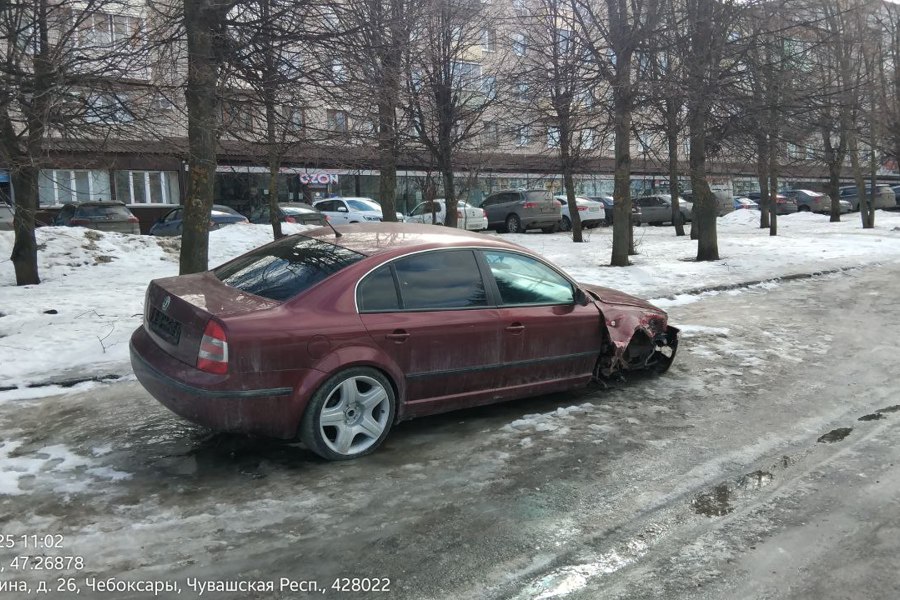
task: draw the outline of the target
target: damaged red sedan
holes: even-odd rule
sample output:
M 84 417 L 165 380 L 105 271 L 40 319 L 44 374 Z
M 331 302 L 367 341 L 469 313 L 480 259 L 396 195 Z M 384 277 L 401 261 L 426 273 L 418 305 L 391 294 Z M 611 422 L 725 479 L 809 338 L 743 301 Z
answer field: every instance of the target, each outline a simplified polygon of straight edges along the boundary
M 375 451 L 397 421 L 440 412 L 564 390 L 635 368 L 665 372 L 674 358 L 678 337 L 665 312 L 642 300 L 614 290 L 576 283 L 557 267 L 524 248 L 493 237 L 431 226 L 380 222 L 345 226 L 336 232 L 326 227 L 269 243 L 208 272 L 154 280 L 147 290 L 143 325 L 134 332 L 130 344 L 132 367 L 142 385 L 160 402 L 182 417 L 213 429 L 301 439 L 307 447 L 328 460 L 352 459 Z

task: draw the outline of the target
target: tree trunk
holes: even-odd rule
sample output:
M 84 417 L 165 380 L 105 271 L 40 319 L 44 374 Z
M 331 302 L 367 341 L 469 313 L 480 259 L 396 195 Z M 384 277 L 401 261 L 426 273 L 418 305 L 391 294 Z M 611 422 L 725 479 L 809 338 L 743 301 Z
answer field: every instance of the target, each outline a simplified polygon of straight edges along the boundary
M 378 101 L 378 147 L 380 175 L 379 180 L 379 202 L 382 208 L 383 220 L 393 222 L 397 221 L 395 205 L 398 143 L 396 128 L 396 116 L 397 100 L 400 94 L 400 80 L 401 66 L 399 62 L 401 57 L 399 50 L 395 52 L 388 52 L 383 61 L 383 65 L 385 76 L 381 86 Z M 394 36 L 400 35 L 396 33 L 397 23 L 391 22 L 391 27 Z
M 35 235 L 35 216 L 38 205 L 38 181 L 39 169 L 32 165 L 22 165 L 12 170 L 12 182 L 15 195 L 15 207 L 14 222 L 15 238 L 11 255 L 11 260 L 14 267 L 17 285 L 31 285 L 40 283 L 37 258 L 37 247 Z
M 859 202 L 859 208 L 862 227 L 867 229 L 868 219 L 868 207 L 869 203 L 866 194 L 864 175 L 859 159 L 858 135 L 852 126 L 848 133 L 849 151 L 851 162 L 851 168 L 856 186 Z
M 217 87 L 219 66 L 215 38 L 219 33 L 222 8 L 210 5 L 213 0 L 184 0 L 184 13 L 188 52 L 188 81 L 185 95 L 188 115 L 188 143 L 189 149 L 188 170 L 188 187 L 185 200 L 181 251 L 180 256 L 180 274 L 186 274 L 208 270 L 208 224 L 213 202 L 216 165 L 217 117 Z
M 693 199 L 693 221 L 698 233 L 697 261 L 719 261 L 716 226 L 717 210 L 716 201 L 706 179 L 705 168 L 705 150 L 706 122 L 701 110 L 690 119 L 690 136 L 691 140 L 690 157 L 690 171 Z
M 672 208 L 672 221 L 677 237 L 685 236 L 684 221 L 680 208 L 680 202 L 678 180 L 678 154 L 677 137 L 676 133 L 673 129 L 669 128 L 667 135 L 668 151 L 668 168 L 669 186 Z
M 840 222 L 840 187 L 841 165 L 843 161 L 843 157 L 837 158 L 834 151 L 828 152 L 826 148 L 826 159 L 829 171 L 828 192 L 831 199 L 830 214 L 830 222 Z
M 631 235 L 632 219 L 631 215 L 632 203 L 630 192 L 631 162 L 630 149 L 632 114 L 631 54 L 628 50 L 617 57 L 617 71 L 616 84 L 613 89 L 615 146 L 613 241 L 610 266 L 629 266 L 629 253 L 633 248 L 633 236 Z
M 583 242 L 582 226 L 576 200 L 574 180 L 572 170 L 571 157 L 571 153 L 569 145 L 569 129 L 566 123 L 560 122 L 560 154 L 564 188 L 570 217 L 572 238 L 573 242 L 579 243 Z
M 454 175 L 452 167 L 449 161 L 440 168 L 444 186 L 445 208 L 445 220 L 444 225 L 450 227 L 457 227 L 457 202 L 455 196 L 455 186 Z
M 756 166 L 757 174 L 757 180 L 760 191 L 760 200 L 759 204 L 760 216 L 760 229 L 768 229 L 770 226 L 770 218 L 769 208 L 771 200 L 768 187 L 769 176 L 768 169 L 768 142 L 764 133 L 756 135 L 757 157 L 757 162 Z
M 273 232 L 273 238 L 277 240 L 284 236 L 281 225 L 281 217 L 278 202 L 278 177 L 280 169 L 280 160 L 276 153 L 271 152 L 269 158 L 269 165 L 268 202 L 270 217 L 270 221 Z
M 770 236 L 777 236 L 777 208 L 779 167 L 778 158 L 778 133 L 777 128 L 769 132 L 769 145 L 768 149 L 769 161 L 769 205 L 770 225 L 769 230 Z M 777 116 L 771 116 L 770 126 L 774 127 L 773 123 Z

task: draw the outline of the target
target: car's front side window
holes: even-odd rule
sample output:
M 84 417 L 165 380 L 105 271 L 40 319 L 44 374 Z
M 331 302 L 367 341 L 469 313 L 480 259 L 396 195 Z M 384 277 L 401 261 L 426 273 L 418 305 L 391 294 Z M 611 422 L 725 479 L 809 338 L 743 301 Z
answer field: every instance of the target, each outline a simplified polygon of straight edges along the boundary
M 564 277 L 548 266 L 537 260 L 527 256 L 511 252 L 485 250 L 483 255 L 497 284 L 503 305 L 556 304 L 574 304 L 574 292 L 572 284 Z

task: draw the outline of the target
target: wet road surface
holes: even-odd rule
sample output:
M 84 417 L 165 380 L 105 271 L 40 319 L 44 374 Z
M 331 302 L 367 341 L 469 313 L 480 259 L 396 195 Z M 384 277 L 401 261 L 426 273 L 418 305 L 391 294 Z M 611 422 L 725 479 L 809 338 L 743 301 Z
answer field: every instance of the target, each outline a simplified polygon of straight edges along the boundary
M 208 432 L 181 421 L 149 397 L 135 381 L 101 385 L 67 395 L 0 404 L 1 455 L 14 470 L 0 478 L 2 534 L 62 535 L 62 546 L 45 554 L 83 556 L 84 569 L 55 571 L 10 568 L 16 555 L 41 553 L 17 547 L 0 549 L 4 579 L 25 582 L 30 592 L 6 597 L 36 597 L 39 582 L 74 577 L 83 597 L 150 597 L 134 591 L 104 595 L 84 586 L 86 578 L 180 582 L 181 597 L 198 597 L 185 581 L 274 581 L 275 592 L 205 593 L 203 597 L 289 598 L 318 597 L 377 598 L 900 598 L 900 450 L 894 442 L 900 422 L 896 341 L 900 336 L 895 310 L 900 292 L 900 266 L 886 266 L 716 295 L 669 309 L 673 323 L 685 329 L 673 369 L 663 377 L 636 377 L 611 389 L 594 388 L 402 423 L 375 455 L 345 464 L 324 463 L 298 445 Z M 388 593 L 340 592 L 329 588 L 339 578 L 389 578 Z M 278 591 L 281 577 L 314 581 L 326 594 Z

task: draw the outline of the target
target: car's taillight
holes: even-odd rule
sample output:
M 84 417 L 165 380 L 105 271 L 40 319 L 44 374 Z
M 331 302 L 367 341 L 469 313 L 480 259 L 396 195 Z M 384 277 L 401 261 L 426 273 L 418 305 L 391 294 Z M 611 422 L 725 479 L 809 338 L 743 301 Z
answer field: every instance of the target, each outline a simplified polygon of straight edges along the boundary
M 533 208 L 538 208 L 539 204 L 535 202 L 529 201 L 525 201 L 522 207 L 528 209 Z
M 579 211 L 587 211 L 588 209 L 588 207 L 586 206 L 578 206 L 577 209 Z
M 458 219 L 462 219 L 463 218 L 463 214 L 462 210 L 457 210 L 457 217 Z
M 139 219 L 137 217 L 133 216 L 132 216 L 128 218 L 128 222 L 131 223 L 139 223 Z
M 324 216 L 324 220 L 326 221 L 330 221 L 330 217 L 327 215 L 322 215 Z
M 289 223 L 296 223 L 296 219 L 294 217 L 290 216 L 285 216 L 284 218 L 284 222 Z
M 206 326 L 201 340 L 197 363 L 197 368 L 203 371 L 218 374 L 226 374 L 228 369 L 228 346 L 224 329 L 217 321 L 209 320 Z
M 85 226 L 90 224 L 91 222 L 89 219 L 73 218 L 69 221 L 69 225 L 78 226 Z
M 487 218 L 487 214 L 485 210 L 483 209 L 482 208 L 483 218 L 487 219 L 485 218 Z

